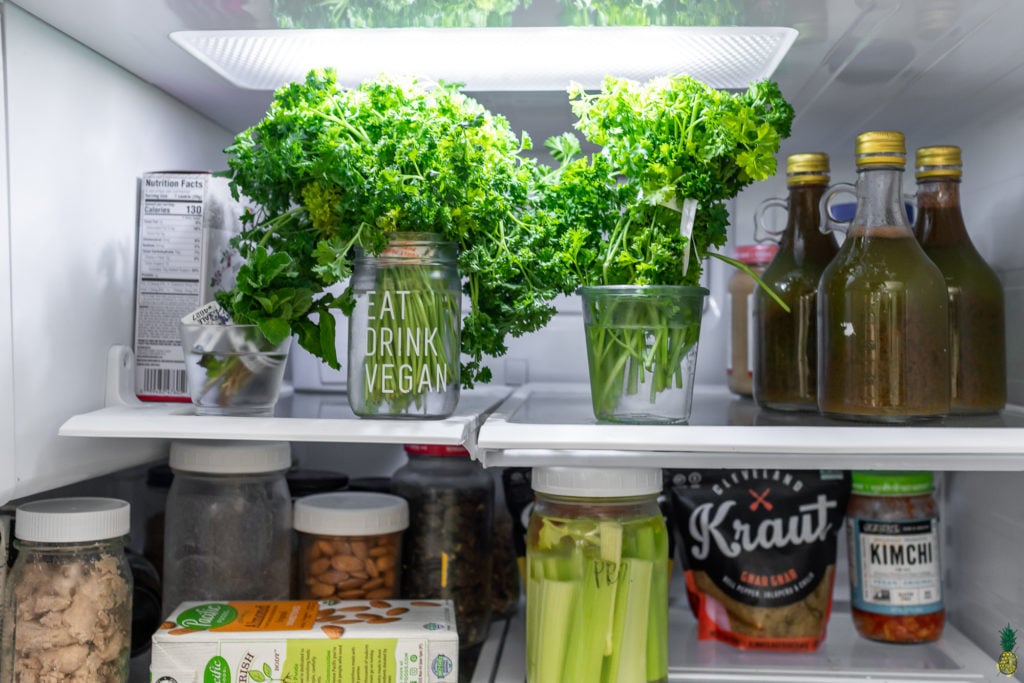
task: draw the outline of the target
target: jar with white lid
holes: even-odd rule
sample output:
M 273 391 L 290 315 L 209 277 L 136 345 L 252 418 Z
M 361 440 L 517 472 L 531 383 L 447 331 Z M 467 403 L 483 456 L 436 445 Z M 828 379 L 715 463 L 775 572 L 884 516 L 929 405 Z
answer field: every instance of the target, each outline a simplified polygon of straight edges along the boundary
M 291 501 L 284 474 L 291 464 L 290 446 L 287 442 L 227 441 L 195 441 L 172 442 L 169 463 L 175 475 L 168 494 L 165 523 L 163 612 L 165 616 L 184 601 L 217 600 L 283 600 L 289 597 L 291 582 Z
M 15 514 L 15 546 L 19 552 L 5 587 L 3 620 L 3 646 L 0 655 L 0 680 L 7 683 L 49 680 L 127 682 L 132 622 L 132 578 L 123 549 L 130 525 L 130 505 L 119 499 L 82 497 L 34 501 L 18 507 Z
M 402 533 L 409 525 L 408 504 L 403 498 L 389 494 L 370 492 L 336 492 L 306 496 L 297 500 L 294 507 L 294 525 L 298 539 L 297 597 L 301 599 L 385 599 L 399 596 Z
M 570 680 L 667 681 L 668 563 L 668 533 L 656 498 L 662 490 L 661 469 L 563 467 L 533 468 L 531 479 L 536 498 L 527 534 L 527 644 L 527 683 L 559 683 Z

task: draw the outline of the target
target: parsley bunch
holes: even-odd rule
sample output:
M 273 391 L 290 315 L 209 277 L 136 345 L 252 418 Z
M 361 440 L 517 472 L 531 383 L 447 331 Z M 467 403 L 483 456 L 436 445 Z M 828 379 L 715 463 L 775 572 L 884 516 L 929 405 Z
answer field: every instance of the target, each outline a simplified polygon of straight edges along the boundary
M 577 87 L 569 92 L 579 131 L 600 150 L 586 158 L 577 137 L 567 133 L 546 143 L 561 166 L 545 178 L 540 209 L 554 228 L 563 276 L 577 286 L 620 285 L 698 285 L 704 257 L 713 254 L 753 274 L 747 266 L 713 251 L 725 243 L 729 217 L 724 203 L 749 184 L 773 175 L 781 139 L 788 136 L 794 112 L 773 82 L 754 83 L 745 93 L 729 94 L 686 76 L 659 78 L 643 84 L 620 78 L 605 78 L 601 92 L 590 94 Z M 680 292 L 668 293 L 657 286 L 619 296 L 585 289 L 586 329 L 592 400 L 597 418 L 615 420 L 622 416 L 660 412 L 654 405 L 674 403 L 664 392 L 686 389 L 683 366 L 698 342 L 701 306 Z M 691 233 L 683 234 L 682 219 L 687 200 L 698 202 Z
M 335 351 L 334 309 L 349 314 L 354 303 L 350 291 L 338 297 L 326 290 L 351 274 L 354 247 L 379 255 L 393 232 L 435 233 L 459 246 L 458 266 L 471 307 L 462 324 L 461 349 L 467 357 L 460 376 L 464 387 L 490 380 L 490 371 L 482 365 L 483 356 L 501 356 L 506 350 L 505 339 L 541 328 L 555 312 L 549 302 L 564 287 L 554 252 L 553 226 L 529 202 L 542 173 L 522 152 L 530 147 L 529 137 L 514 135 L 505 119 L 495 115 L 448 83 L 435 85 L 383 76 L 351 89 L 340 87 L 332 70 L 314 70 L 302 81 L 279 88 L 264 119 L 238 135 L 228 150 L 232 191 L 247 196 L 259 209 L 243 216 L 243 231 L 235 242 L 245 260 L 233 290 L 218 295 L 218 299 L 238 323 L 256 323 L 272 343 L 295 332 L 302 346 L 334 368 L 340 367 Z
M 569 93 L 579 132 L 601 149 L 589 158 L 580 156 L 580 142 L 570 133 L 546 142 L 562 166 L 547 179 L 545 208 L 562 236 L 560 251 L 581 285 L 618 284 L 697 285 L 701 272 L 701 260 L 726 241 L 729 218 L 725 203 L 750 183 L 773 176 L 781 140 L 789 135 L 794 111 L 773 82 L 763 81 L 738 94 L 720 91 L 687 76 L 663 77 L 642 84 L 622 78 L 606 77 L 601 92 L 591 94 L 576 86 Z M 690 240 L 680 233 L 681 206 L 687 198 L 699 203 Z

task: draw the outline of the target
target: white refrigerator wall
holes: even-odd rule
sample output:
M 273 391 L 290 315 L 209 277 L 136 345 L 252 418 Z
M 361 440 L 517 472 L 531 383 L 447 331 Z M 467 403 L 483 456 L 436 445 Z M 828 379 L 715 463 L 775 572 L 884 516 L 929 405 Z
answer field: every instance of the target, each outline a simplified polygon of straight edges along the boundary
M 9 3 L 3 5 L 3 52 L 6 131 L 0 149 L 6 144 L 6 181 L 0 188 L 0 220 L 5 225 L 0 274 L 7 286 L 0 313 L 0 500 L 5 501 L 81 479 L 83 472 L 109 472 L 151 459 L 156 443 L 59 438 L 56 430 L 70 415 L 103 407 L 107 350 L 114 344 L 131 344 L 133 331 L 137 178 L 145 171 L 169 169 L 223 169 L 222 149 L 230 142 L 231 134 L 159 90 Z

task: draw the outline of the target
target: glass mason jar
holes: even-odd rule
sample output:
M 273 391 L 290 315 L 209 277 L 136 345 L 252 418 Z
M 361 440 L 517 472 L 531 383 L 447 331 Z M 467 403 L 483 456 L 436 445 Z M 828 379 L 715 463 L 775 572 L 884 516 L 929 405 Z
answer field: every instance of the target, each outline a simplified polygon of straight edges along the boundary
M 167 497 L 164 534 L 163 603 L 165 616 L 186 601 L 215 600 L 284 600 L 289 598 L 291 585 L 292 527 L 291 502 L 284 474 L 291 464 L 290 445 L 285 442 L 172 441 L 169 462 L 175 476 Z
M 852 472 L 852 491 L 847 510 L 847 533 L 852 615 L 856 629 L 864 638 L 895 643 L 918 643 L 938 640 L 942 633 L 945 619 L 941 575 L 938 509 L 933 494 L 933 475 L 929 472 Z
M 460 376 L 461 283 L 457 268 L 457 248 L 455 243 L 441 241 L 439 235 L 431 233 L 392 233 L 389 244 L 378 257 L 362 253 L 355 258 L 351 287 L 356 305 L 350 317 L 347 390 L 350 407 L 360 417 L 402 418 L 445 418 L 454 412 L 459 398 Z
M 299 599 L 335 599 L 344 600 L 393 598 L 400 596 L 402 535 L 409 522 L 409 507 L 401 497 L 382 493 L 349 491 L 310 495 L 296 501 L 294 507 L 294 524 L 298 542 L 297 595 Z
M 526 632 L 527 683 L 562 683 L 566 681 L 668 681 L 668 533 L 656 499 L 662 489 L 662 472 L 657 469 L 553 467 L 533 469 L 532 485 L 537 495 L 527 534 Z
M 905 142 L 901 132 L 863 132 L 856 140 L 857 183 L 855 189 L 857 204 L 853 221 L 846 225 L 846 238 L 832 262 L 824 269 L 818 288 L 818 408 L 826 416 L 876 422 L 904 422 L 947 414 L 950 399 L 948 309 L 945 280 L 939 270 L 923 251 L 910 228 L 901 192 L 901 182 L 905 161 Z M 854 186 L 838 184 L 821 199 L 822 230 L 845 227 L 830 216 L 831 200 L 841 192 L 849 192 Z
M 753 373 L 756 341 L 754 335 L 754 292 L 760 288 L 754 278 L 744 270 L 736 269 L 729 278 L 727 289 L 727 306 L 731 332 L 726 337 L 727 386 L 732 393 L 751 398 L 753 390 Z M 735 252 L 735 258 L 760 277 L 775 256 L 778 246 L 773 244 L 740 245 Z
M 753 396 L 759 406 L 776 410 L 817 412 L 817 288 L 822 273 L 839 249 L 834 236 L 820 232 L 819 204 L 829 182 L 829 157 L 822 153 L 791 154 L 787 159 L 788 200 L 777 198 L 765 201 L 755 214 L 755 232 L 764 232 L 764 212 L 771 208 L 788 209 L 787 223 L 781 234 L 778 251 L 761 278 L 791 309 L 788 313 L 759 288 L 754 294 L 754 352 Z
M 102 681 L 106 683 L 125 683 L 128 679 L 132 621 L 132 574 L 123 549 L 130 526 L 130 507 L 126 501 L 103 498 L 69 498 L 35 501 L 18 507 L 15 514 L 15 546 L 19 552 L 6 582 L 3 617 L 3 646 L 0 655 L 0 679 L 5 683 L 26 683 L 30 681 Z
M 640 424 L 686 424 L 690 416 L 701 320 L 707 289 L 701 287 L 612 285 L 581 288 L 590 384 L 594 415 L 600 421 Z
M 919 148 L 916 155 L 917 209 L 914 231 L 925 252 L 938 267 L 945 278 L 949 300 L 951 365 L 951 413 L 960 414 L 992 413 L 1001 410 L 1006 402 L 1006 351 L 1003 289 L 999 278 L 974 247 L 966 229 L 960 207 L 959 186 L 962 173 L 960 148 L 954 145 Z
M 406 445 L 408 462 L 397 469 L 392 478 L 392 492 L 409 503 L 410 526 L 403 540 L 402 565 L 402 597 L 418 599 L 453 599 L 461 648 L 471 647 L 483 642 L 487 635 L 492 614 L 493 547 L 494 481 L 478 462 L 471 460 L 469 452 L 461 446 L 426 445 Z

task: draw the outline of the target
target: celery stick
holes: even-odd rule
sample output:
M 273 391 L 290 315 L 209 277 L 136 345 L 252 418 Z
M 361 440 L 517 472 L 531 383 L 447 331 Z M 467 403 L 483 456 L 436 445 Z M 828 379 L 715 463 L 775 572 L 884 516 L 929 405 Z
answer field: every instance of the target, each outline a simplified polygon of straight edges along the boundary
M 526 610 L 527 632 L 527 640 L 526 647 L 528 680 L 535 681 L 535 674 L 537 670 L 539 618 L 544 597 L 544 584 L 541 575 L 533 571 L 527 580 Z M 540 563 L 530 562 L 529 567 L 537 567 Z
M 587 560 L 581 581 L 582 587 L 579 603 L 583 607 L 576 612 L 581 615 L 578 620 L 576 629 L 571 636 L 572 641 L 566 663 L 563 681 L 586 681 L 596 683 L 600 681 L 603 662 L 611 645 L 611 627 L 615 601 L 618 564 L 592 556 Z
M 611 654 L 613 645 L 612 627 L 614 622 L 615 597 L 618 589 L 618 579 L 622 555 L 623 527 L 620 523 L 612 521 L 600 521 L 599 525 L 600 541 L 600 558 L 605 562 L 604 566 L 594 565 L 596 581 L 599 570 L 604 575 L 599 578 L 608 584 L 609 590 L 603 595 L 601 604 L 606 613 L 595 617 L 600 620 L 598 624 L 604 629 L 604 643 L 602 649 L 603 654 L 607 656 Z
M 667 566 L 668 562 L 666 557 L 654 560 L 648 615 L 646 662 L 646 681 L 653 682 L 666 680 L 668 668 L 667 638 L 668 626 L 668 604 L 667 599 L 668 589 Z
M 535 663 L 534 675 L 529 677 L 529 683 L 563 683 L 562 675 L 563 665 L 569 642 L 571 619 L 579 583 L 575 581 L 563 581 L 543 579 L 542 598 L 539 608 L 537 631 L 534 642 L 537 652 Z
M 653 566 L 653 561 L 629 558 L 622 561 L 626 568 L 624 576 L 627 581 L 626 585 L 618 591 L 615 613 L 615 641 L 609 674 L 608 683 L 647 683 L 647 668 L 646 661 L 648 626 Z
M 648 523 L 636 528 L 636 541 L 638 558 L 652 561 L 652 572 L 649 602 L 646 650 L 646 681 L 658 681 L 667 676 L 667 534 Z
M 618 562 L 622 555 L 623 528 L 622 524 L 614 521 L 600 521 L 598 525 L 599 529 L 600 545 L 600 554 L 601 558 L 607 561 Z

